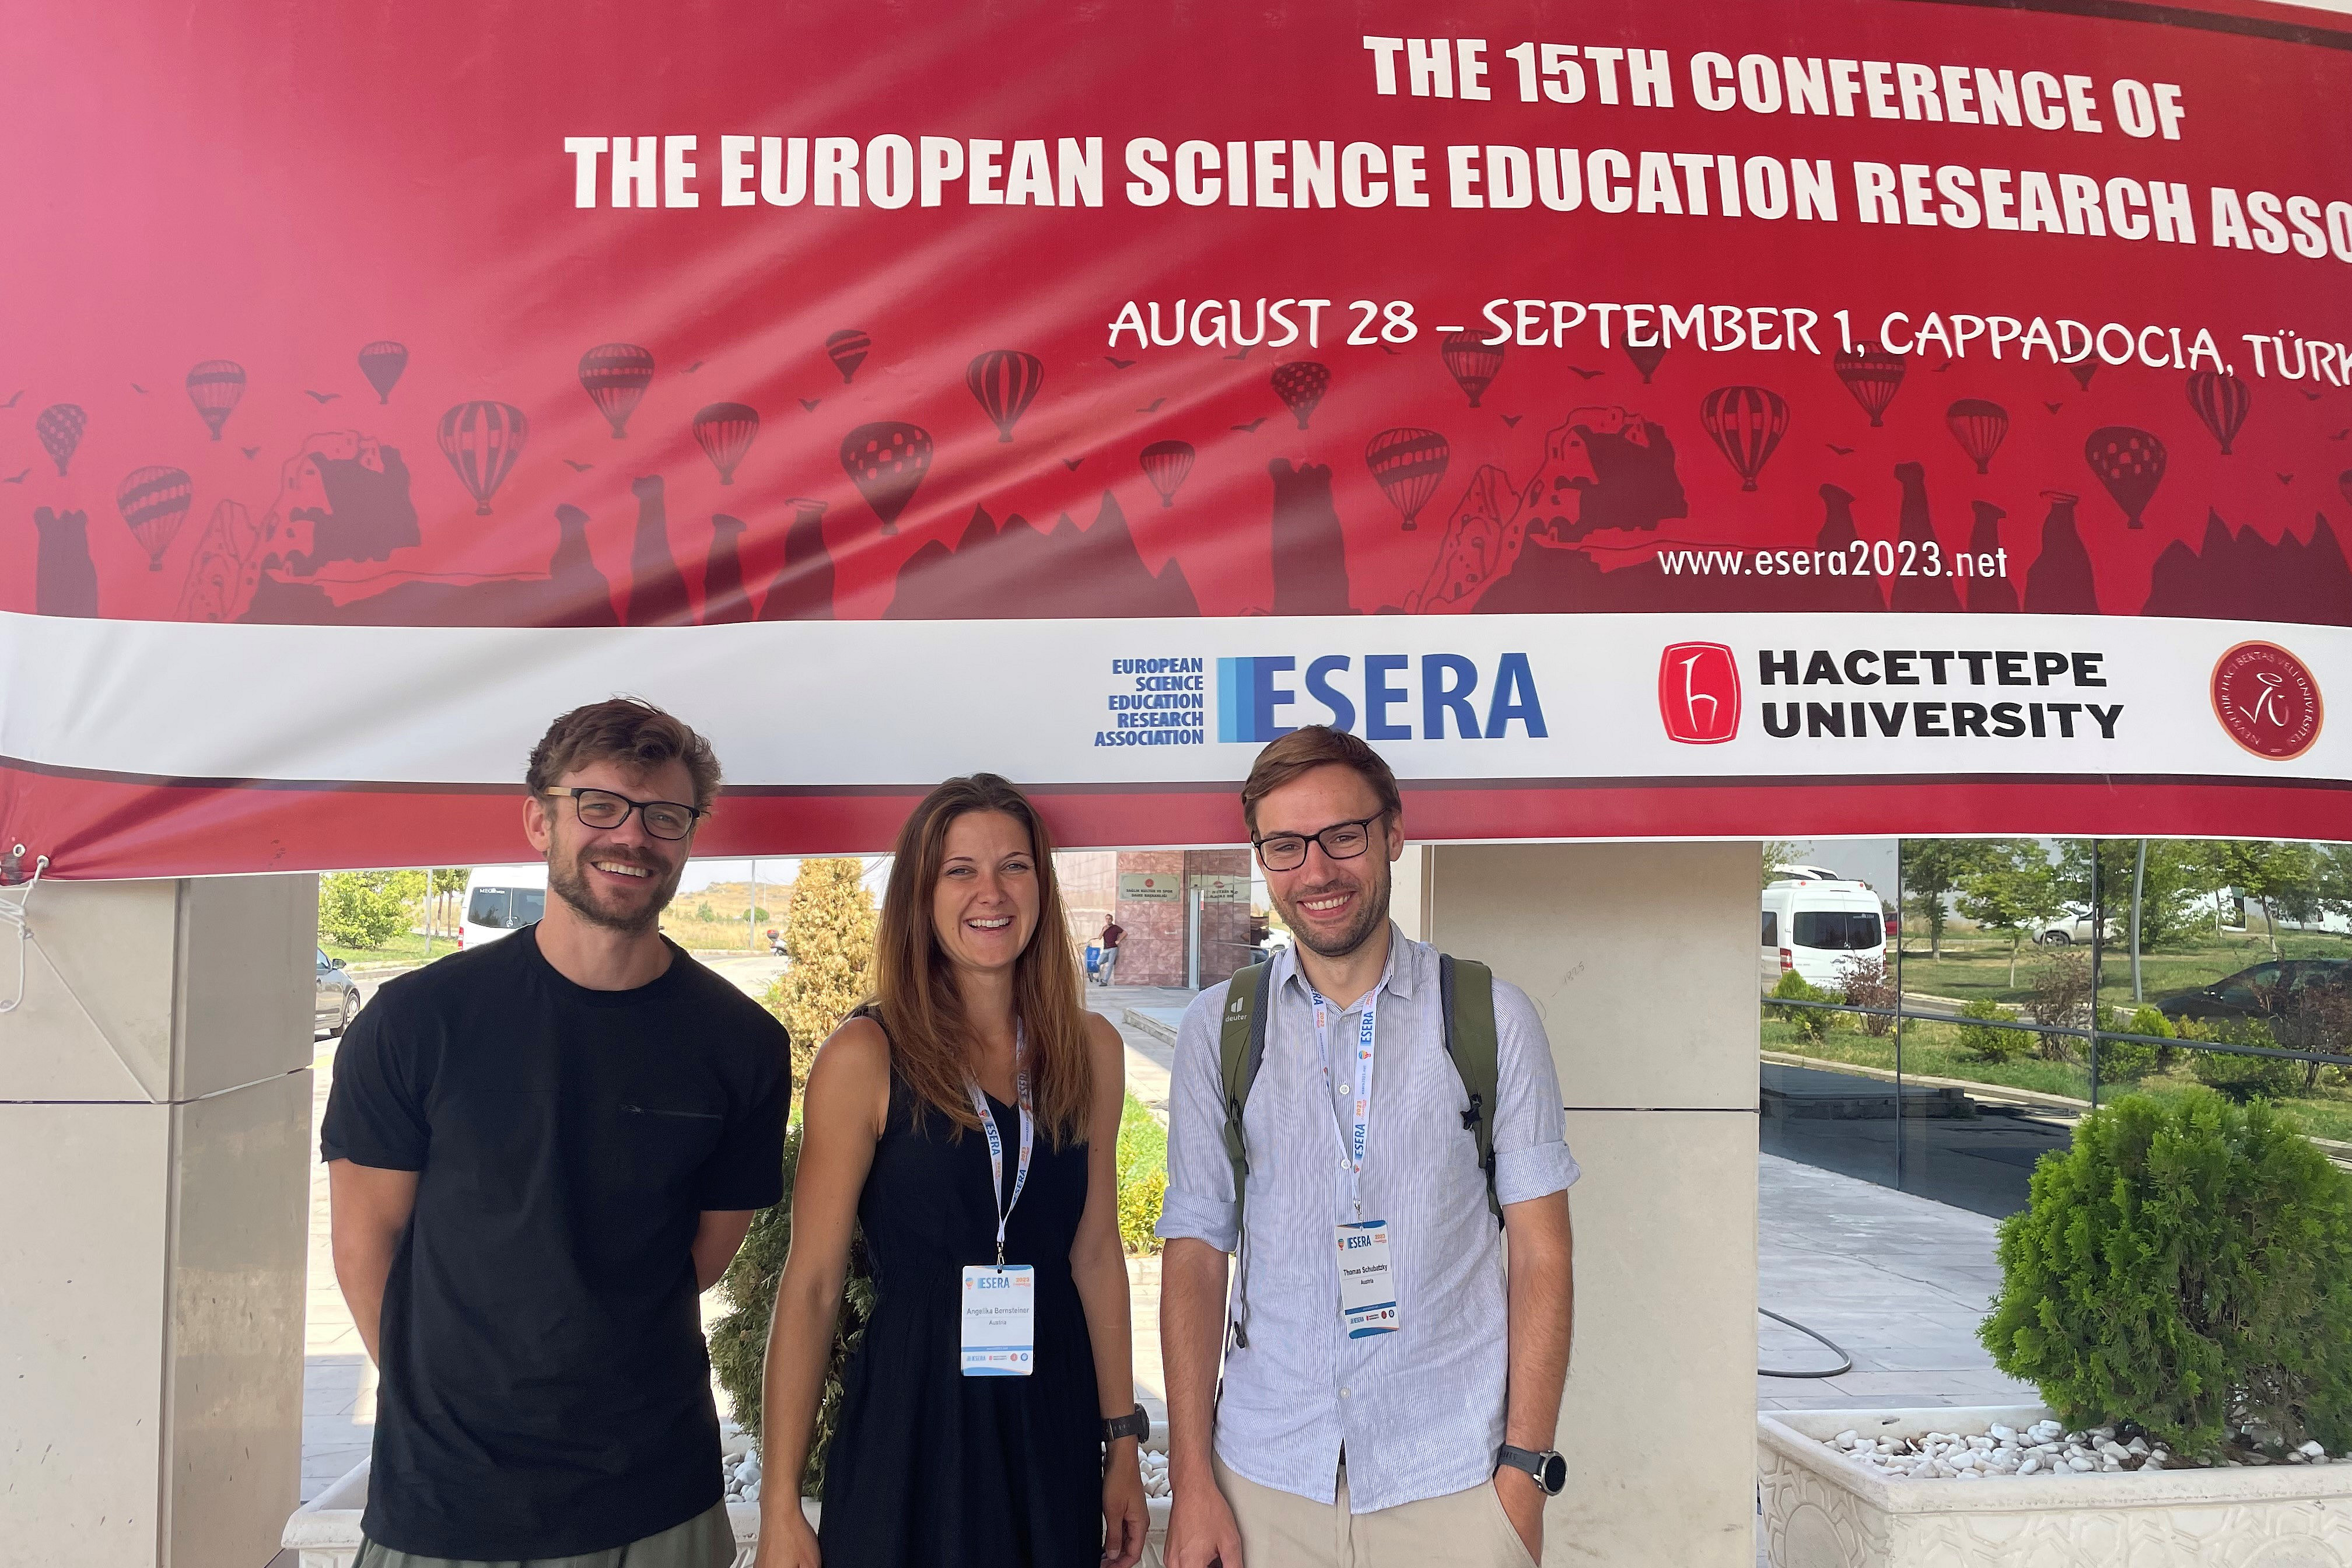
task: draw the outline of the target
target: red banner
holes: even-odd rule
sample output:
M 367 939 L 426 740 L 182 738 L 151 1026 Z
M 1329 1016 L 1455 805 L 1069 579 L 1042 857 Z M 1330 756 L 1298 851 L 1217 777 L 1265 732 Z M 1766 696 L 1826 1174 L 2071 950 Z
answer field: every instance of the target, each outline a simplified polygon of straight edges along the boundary
M 504 858 L 520 759 L 557 704 L 644 689 L 713 733 L 738 784 L 706 849 L 869 848 L 941 769 L 996 767 L 1047 792 L 1076 843 L 1233 839 L 1229 784 L 1271 732 L 1319 719 L 1362 729 L 1415 784 L 1413 830 L 1426 837 L 2015 831 L 2352 836 L 2352 741 L 2326 723 L 2326 696 L 2352 689 L 2352 35 L 2333 16 L 2284 7 L 1805 3 L 1472 8 L 1445 25 L 1412 7 L 1239 12 L 1045 3 L 925 14 L 749 6 L 53 7 L 22 17 L 1 74 L 15 230 L 1 340 L 0 844 L 79 876 Z M 84 637 L 58 619 L 151 625 Z

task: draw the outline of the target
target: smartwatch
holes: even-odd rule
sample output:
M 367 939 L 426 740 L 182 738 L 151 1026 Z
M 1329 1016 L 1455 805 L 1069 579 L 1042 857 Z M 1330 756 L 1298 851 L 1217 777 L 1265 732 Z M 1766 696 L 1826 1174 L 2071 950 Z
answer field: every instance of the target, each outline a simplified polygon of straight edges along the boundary
M 1123 1416 L 1105 1418 L 1102 1423 L 1102 1441 L 1106 1446 L 1123 1437 L 1134 1437 L 1139 1441 L 1149 1436 L 1151 1419 L 1144 1406 L 1138 1405 L 1131 1412 Z
M 1556 1450 L 1532 1451 L 1505 1444 L 1499 1449 L 1496 1468 L 1510 1468 L 1528 1474 L 1546 1496 L 1557 1496 L 1564 1488 L 1569 1469 L 1565 1458 Z

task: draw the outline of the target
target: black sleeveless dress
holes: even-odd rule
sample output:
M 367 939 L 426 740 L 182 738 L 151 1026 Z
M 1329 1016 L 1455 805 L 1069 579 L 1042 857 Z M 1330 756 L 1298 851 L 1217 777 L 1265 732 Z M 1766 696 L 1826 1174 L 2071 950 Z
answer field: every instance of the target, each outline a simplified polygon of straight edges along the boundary
M 1007 1226 L 1005 1260 L 1036 1269 L 1035 1371 L 1026 1378 L 961 1374 L 961 1269 L 994 1262 L 996 1221 L 986 1135 L 975 1130 L 950 1142 L 951 1125 L 935 1112 L 915 1121 L 916 1099 L 893 1074 L 888 1121 L 860 1197 L 859 1214 L 877 1289 L 875 1312 L 845 1372 L 842 1416 L 826 1461 L 819 1538 L 826 1568 L 1095 1568 L 1102 1546 L 1100 1409 L 1089 1334 L 1068 1261 L 1089 1186 L 1086 1145 L 1053 1149 L 1042 1132 L 1035 1138 L 1029 1177 Z M 1019 1152 L 1018 1111 L 990 1100 L 1004 1150 L 1003 1198 L 1010 1198 Z

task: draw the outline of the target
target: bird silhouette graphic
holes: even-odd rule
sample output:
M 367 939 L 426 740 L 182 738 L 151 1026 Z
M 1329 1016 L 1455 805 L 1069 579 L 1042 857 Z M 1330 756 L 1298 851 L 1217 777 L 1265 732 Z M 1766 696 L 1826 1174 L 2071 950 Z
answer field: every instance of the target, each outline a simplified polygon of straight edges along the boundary
M 16 475 L 0 481 L 9 484 L 20 484 L 24 482 L 31 471 L 29 468 Z
M 1507 427 L 1515 428 L 1524 416 L 1523 415 L 1500 416 Z
M 1394 345 L 1384 342 L 1381 345 L 1384 353 L 1394 356 L 1402 354 L 1404 351 Z
M 0 404 L 0 408 L 13 408 L 23 395 L 23 389 L 20 389 L 4 404 Z
M 576 472 L 583 472 L 588 471 L 595 465 L 566 458 L 564 462 Z
M 257 445 L 253 447 L 245 447 L 240 448 L 246 458 L 249 460 L 256 458 L 260 448 Z
M 2304 389 L 2300 389 L 2307 400 L 2315 402 L 2320 400 L 2323 395 L 2317 391 Z
M 1591 370 L 1571 364 L 1568 368 L 1580 378 L 1588 381 L 1606 374 L 1604 370 Z
M 1236 361 L 1244 361 L 1251 351 L 1251 346 L 1244 346 L 1235 353 L 1223 356 L 1226 360 Z
M 2044 405 L 2048 412 L 2053 416 L 2059 412 L 2063 406 L 2063 401 L 2059 402 L 2051 402 L 2045 401 Z
M 2290 485 L 2294 476 L 2291 473 L 2277 473 L 2275 477 L 2283 486 Z
M 147 395 L 147 389 L 136 383 L 131 383 L 131 385 L 133 392 L 142 395 Z
M 1825 447 L 1834 454 L 1841 457 L 1851 455 L 1855 448 L 1825 442 Z
M 705 362 L 700 359 L 685 368 L 684 374 L 691 374 L 699 370 Z
M 1076 458 L 1065 458 L 1061 459 L 1067 470 L 1075 472 L 1084 460 L 1083 457 Z
M 2352 437 L 2352 427 L 2347 427 L 2336 433 L 2329 437 L 2332 441 L 2343 441 L 2348 437 Z
M 1155 412 L 1164 405 L 1166 397 L 1156 398 L 1151 404 L 1136 411 L 1139 413 L 1148 414 Z
M 822 399 L 809 398 L 798 399 L 804 410 L 813 412 L 819 405 Z
M 306 390 L 305 395 L 322 405 L 339 398 L 341 395 L 338 393 Z
M 1948 356 L 1942 363 L 1931 367 L 1931 374 L 1940 374 L 1948 370 L 1954 362 L 1952 358 Z
M 1265 422 L 1265 416 L 1244 424 L 1232 426 L 1230 428 L 1236 432 L 1246 433 L 1255 433 L 1258 427 Z
M 1122 360 L 1107 354 L 1103 356 L 1113 368 L 1122 370 L 1132 367 L 1138 361 L 1133 360 Z

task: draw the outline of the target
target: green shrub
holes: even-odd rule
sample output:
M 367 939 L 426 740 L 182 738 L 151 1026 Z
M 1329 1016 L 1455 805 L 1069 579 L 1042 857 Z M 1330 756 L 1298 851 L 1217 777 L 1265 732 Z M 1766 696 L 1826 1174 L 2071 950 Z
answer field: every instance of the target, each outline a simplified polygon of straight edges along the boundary
M 2296 1094 L 2305 1086 L 2305 1064 L 2292 1058 L 2196 1049 L 2190 1053 L 2189 1072 L 2200 1083 L 2241 1103 L 2259 1099 L 2274 1100 Z M 2178 1032 L 2182 1038 L 2242 1046 L 2276 1047 L 2277 1040 L 2266 1025 L 2251 1017 L 2227 1020 L 2183 1021 Z
M 1145 1255 L 1159 1252 L 1160 1244 L 1153 1233 L 1162 1208 L 1169 1178 L 1164 1169 L 1147 1169 L 1121 1179 L 1118 1195 L 1118 1227 L 1124 1247 L 1129 1254 Z
M 2169 1048 L 2137 1041 L 2114 1040 L 2103 1037 L 2099 1044 L 2098 1068 L 2103 1082 L 2135 1080 L 2168 1063 Z M 2172 1039 L 2176 1033 L 2169 1021 L 2155 1006 L 2143 1005 L 2126 1018 L 2115 1008 L 2101 1008 L 2100 1029 Z
M 323 939 L 335 945 L 362 950 L 379 949 L 411 924 L 410 903 L 424 894 L 423 874 L 412 871 L 332 872 L 320 878 L 319 930 Z
M 708 1337 L 711 1365 L 730 1402 L 735 1421 L 756 1441 L 761 1437 L 764 1355 L 776 1292 L 791 1243 L 791 1202 L 803 1132 L 797 1124 L 787 1132 L 783 1156 L 784 1200 L 756 1214 L 744 1243 L 717 1287 L 730 1311 L 711 1326 Z M 811 1449 L 800 1480 L 803 1497 L 822 1494 L 825 1458 L 841 1414 L 844 1373 L 874 1309 L 876 1291 L 861 1229 L 854 1231 L 842 1306 L 828 1359 Z
M 2021 1029 L 1991 1027 L 1980 1023 L 1961 1025 L 1958 1029 L 1959 1046 L 1985 1062 L 2007 1062 L 2025 1054 L 2033 1043 L 2034 1036 Z M 1977 999 L 1963 1004 L 1958 1010 L 1962 1017 L 1979 1020 L 2014 1020 L 2010 1010 L 1990 999 Z
M 1818 1043 L 1826 1037 L 1835 1015 L 1814 1007 L 1767 1007 L 1770 1016 L 1790 1024 L 1803 1043 Z M 1834 1002 L 1836 998 L 1809 984 L 1798 971 L 1791 969 L 1782 974 L 1771 995 L 1782 1001 Z
M 2217 1095 L 2193 1091 L 2170 1104 L 2135 1093 L 2081 1120 L 2069 1152 L 2044 1155 L 2032 1176 L 2030 1206 L 2002 1222 L 1998 1247 L 2003 1287 L 1979 1335 L 2002 1372 L 2032 1383 L 2070 1427 L 2134 1421 L 2181 1456 L 2212 1458 L 2231 1428 L 2252 1425 L 2291 1446 L 2314 1436 L 2334 1452 L 2352 1445 L 2352 1177 L 2336 1170 L 2294 1124 L 2262 1103 L 2241 1108 Z

